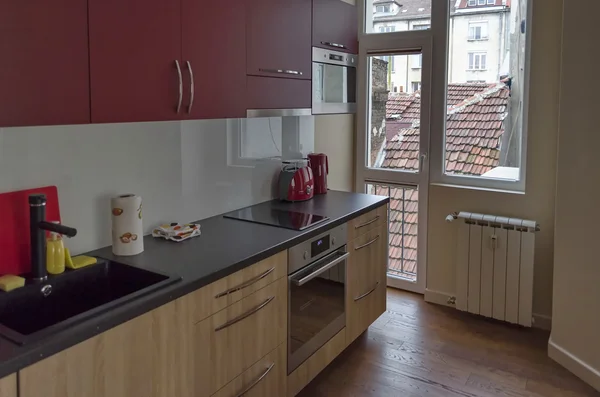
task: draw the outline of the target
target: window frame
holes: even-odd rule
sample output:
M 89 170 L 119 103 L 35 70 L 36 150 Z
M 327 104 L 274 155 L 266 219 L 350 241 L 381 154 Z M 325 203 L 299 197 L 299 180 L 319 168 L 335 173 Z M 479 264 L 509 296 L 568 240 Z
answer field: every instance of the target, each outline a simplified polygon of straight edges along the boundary
M 489 40 L 489 21 L 470 21 L 468 24 L 468 41 L 485 41 Z M 471 29 L 475 32 L 478 27 L 480 30 L 480 38 L 475 37 L 475 35 L 471 36 Z M 485 37 L 484 34 L 484 29 L 485 31 Z
M 429 146 L 421 149 L 428 158 L 429 179 L 431 185 L 451 186 L 477 190 L 487 190 L 523 194 L 526 188 L 528 143 L 528 129 L 530 98 L 532 35 L 531 26 L 533 18 L 533 5 L 536 0 L 528 0 L 526 22 L 527 29 L 525 43 L 525 61 L 523 85 L 523 97 L 521 109 L 521 118 L 522 129 L 521 134 L 519 180 L 496 179 L 478 176 L 445 174 L 445 142 L 447 110 L 446 105 L 447 100 L 448 72 L 450 7 L 448 1 L 432 0 L 431 25 L 430 30 L 407 31 L 379 34 L 368 33 L 366 28 L 367 10 L 372 1 L 359 2 L 359 41 L 384 40 L 392 39 L 400 41 L 414 37 L 424 35 L 437 43 L 444 43 L 434 46 L 432 54 L 431 98 L 430 107 L 430 133 Z M 356 136 L 357 142 L 364 139 L 365 131 L 360 130 L 361 123 L 357 123 Z M 371 36 L 386 36 L 377 39 Z M 359 113 L 368 110 L 359 108 Z M 363 61 L 359 58 L 359 68 Z
M 483 51 L 469 51 L 467 54 L 468 58 L 467 67 L 466 71 L 476 72 L 483 71 L 487 71 L 487 52 Z M 483 59 L 486 62 L 482 62 Z

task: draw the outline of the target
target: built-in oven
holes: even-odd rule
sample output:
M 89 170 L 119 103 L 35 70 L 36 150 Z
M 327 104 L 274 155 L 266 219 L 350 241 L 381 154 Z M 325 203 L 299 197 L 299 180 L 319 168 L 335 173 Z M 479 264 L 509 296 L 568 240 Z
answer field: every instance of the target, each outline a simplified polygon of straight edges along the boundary
M 345 224 L 330 230 L 294 247 L 289 250 L 288 273 L 289 290 L 288 303 L 288 374 L 292 372 L 308 358 L 346 326 L 346 309 L 345 305 L 346 285 L 346 265 L 349 254 L 347 250 L 347 229 Z
M 313 53 L 312 114 L 356 113 L 357 66 L 358 62 L 358 58 L 356 55 L 313 47 Z

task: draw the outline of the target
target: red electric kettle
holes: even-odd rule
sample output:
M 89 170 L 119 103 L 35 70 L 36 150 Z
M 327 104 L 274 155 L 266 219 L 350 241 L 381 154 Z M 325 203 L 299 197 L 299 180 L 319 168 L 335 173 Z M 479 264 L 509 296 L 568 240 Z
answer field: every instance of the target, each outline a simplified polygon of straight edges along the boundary
M 322 153 L 314 153 L 308 155 L 310 167 L 312 168 L 314 180 L 314 194 L 327 194 L 327 177 L 329 170 L 328 163 L 328 159 L 326 155 Z

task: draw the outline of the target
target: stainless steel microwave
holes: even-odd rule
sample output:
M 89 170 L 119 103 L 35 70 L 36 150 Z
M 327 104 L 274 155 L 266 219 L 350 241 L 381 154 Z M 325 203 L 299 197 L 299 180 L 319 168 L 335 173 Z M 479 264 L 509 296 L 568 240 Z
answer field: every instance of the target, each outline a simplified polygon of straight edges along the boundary
M 358 58 L 356 55 L 313 47 L 312 113 L 315 114 L 327 114 L 356 113 L 357 68 Z

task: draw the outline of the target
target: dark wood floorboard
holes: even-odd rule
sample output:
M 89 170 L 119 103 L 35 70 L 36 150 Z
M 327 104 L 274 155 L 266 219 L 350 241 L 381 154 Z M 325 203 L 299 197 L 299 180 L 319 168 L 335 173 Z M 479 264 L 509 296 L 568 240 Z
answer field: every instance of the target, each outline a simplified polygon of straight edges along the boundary
M 388 288 L 388 310 L 358 339 L 300 393 L 298 397 L 424 397 L 496 397 L 500 396 L 517 397 L 569 397 L 600 396 L 600 394 L 547 357 L 548 332 L 513 326 L 424 302 L 422 296 Z

